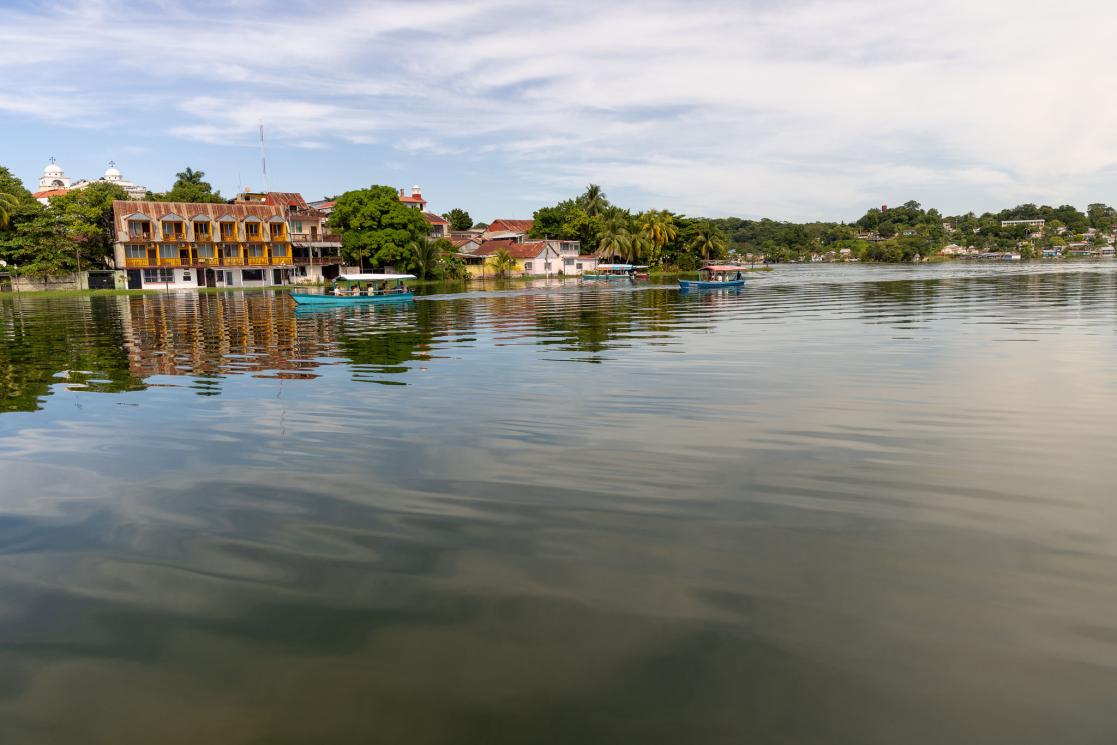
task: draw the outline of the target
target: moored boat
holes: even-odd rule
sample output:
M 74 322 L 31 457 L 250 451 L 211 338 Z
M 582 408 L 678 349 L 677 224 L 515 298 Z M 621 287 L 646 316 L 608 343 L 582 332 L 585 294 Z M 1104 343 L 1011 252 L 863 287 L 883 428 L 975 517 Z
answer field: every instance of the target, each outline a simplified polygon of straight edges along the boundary
M 636 271 L 639 267 L 629 264 L 598 264 L 593 273 L 586 273 L 582 275 L 583 279 L 590 280 L 621 281 L 628 280 L 633 280 Z
M 681 290 L 698 289 L 710 289 L 739 288 L 744 286 L 745 282 L 744 276 L 745 268 L 737 265 L 710 265 L 702 267 L 699 271 L 699 280 L 678 280 Z
M 327 293 L 292 292 L 291 297 L 298 305 L 321 305 L 358 304 L 392 302 L 404 302 L 413 300 L 414 294 L 403 282 L 408 279 L 415 279 L 414 275 L 406 274 L 370 274 L 352 274 L 338 275 Z

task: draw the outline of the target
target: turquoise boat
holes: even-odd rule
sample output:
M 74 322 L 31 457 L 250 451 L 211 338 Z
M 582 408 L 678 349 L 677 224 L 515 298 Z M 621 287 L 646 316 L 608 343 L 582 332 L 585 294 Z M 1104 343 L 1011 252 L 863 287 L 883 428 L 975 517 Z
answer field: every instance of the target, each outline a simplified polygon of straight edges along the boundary
M 709 265 L 699 270 L 699 280 L 678 280 L 681 290 L 700 289 L 714 289 L 739 288 L 745 286 L 744 267 L 733 265 Z
M 638 267 L 628 264 L 598 264 L 592 273 L 585 273 L 582 275 L 583 279 L 598 281 L 629 281 L 634 280 L 634 276 Z
M 292 292 L 290 296 L 297 305 L 342 305 L 399 302 L 407 302 L 413 300 L 414 294 L 403 282 L 408 279 L 415 279 L 414 275 L 406 274 L 373 274 L 351 274 L 339 275 L 326 293 Z

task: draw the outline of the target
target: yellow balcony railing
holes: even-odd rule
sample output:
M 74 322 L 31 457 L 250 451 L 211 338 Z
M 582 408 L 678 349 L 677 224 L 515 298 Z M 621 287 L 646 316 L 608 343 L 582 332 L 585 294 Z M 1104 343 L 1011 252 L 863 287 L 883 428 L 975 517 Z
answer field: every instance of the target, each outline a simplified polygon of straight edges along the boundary
M 181 259 L 176 257 L 177 258 L 160 257 L 158 260 L 160 266 L 181 266 L 182 264 Z
M 247 264 L 251 266 L 265 265 L 269 265 L 269 260 L 267 256 L 249 256 L 247 259 Z
M 141 258 L 125 258 L 125 266 L 129 268 L 140 268 L 154 265 L 154 261 L 146 257 Z
M 274 265 L 290 265 L 293 263 L 291 256 L 273 256 L 271 262 Z

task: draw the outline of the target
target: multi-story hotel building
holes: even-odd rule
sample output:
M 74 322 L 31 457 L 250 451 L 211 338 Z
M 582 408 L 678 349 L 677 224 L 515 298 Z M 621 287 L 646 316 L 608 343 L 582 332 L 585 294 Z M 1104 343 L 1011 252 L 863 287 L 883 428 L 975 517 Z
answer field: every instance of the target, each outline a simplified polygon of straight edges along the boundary
M 280 285 L 289 283 L 293 264 L 290 237 L 284 208 L 273 204 L 186 203 L 143 201 L 114 201 L 115 268 L 127 270 L 129 288 L 179 288 Z

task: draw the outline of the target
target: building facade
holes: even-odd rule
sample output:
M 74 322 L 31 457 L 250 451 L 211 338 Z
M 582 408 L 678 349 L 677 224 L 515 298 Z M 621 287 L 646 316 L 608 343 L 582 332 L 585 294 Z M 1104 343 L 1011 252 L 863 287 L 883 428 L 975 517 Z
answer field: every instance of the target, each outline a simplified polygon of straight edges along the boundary
M 115 201 L 113 205 L 115 238 L 114 259 L 116 268 L 126 270 L 129 288 L 188 289 L 202 287 L 226 287 L 283 285 L 291 282 L 293 271 L 292 247 L 286 218 L 281 207 L 267 204 L 242 204 Z

